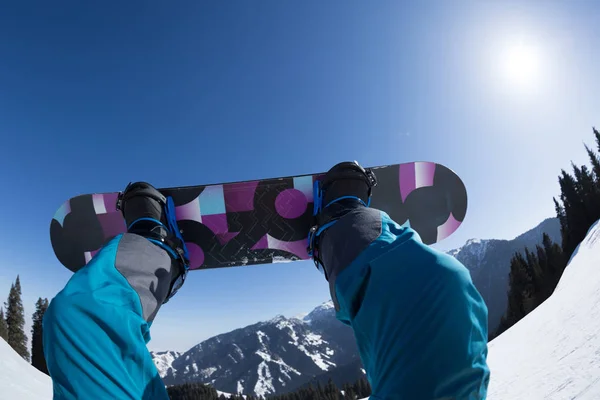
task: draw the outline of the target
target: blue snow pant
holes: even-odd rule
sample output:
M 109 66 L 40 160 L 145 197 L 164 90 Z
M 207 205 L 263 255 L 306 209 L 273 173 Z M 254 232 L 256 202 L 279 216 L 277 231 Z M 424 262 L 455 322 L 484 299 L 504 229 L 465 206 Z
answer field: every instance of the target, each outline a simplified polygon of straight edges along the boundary
M 54 399 L 169 399 L 166 390 L 146 346 L 150 339 L 150 329 L 151 323 L 167 293 L 170 282 L 171 259 L 165 251 L 141 236 L 130 234 L 118 236 L 106 244 L 86 266 L 74 274 L 64 289 L 53 298 L 43 318 L 43 346 L 49 372 L 53 382 Z
M 335 305 L 337 318 L 353 328 L 360 355 L 372 389 L 371 399 L 465 400 L 486 399 L 490 375 L 487 363 L 487 307 L 472 282 L 469 271 L 455 258 L 424 244 L 414 230 L 397 224 L 385 213 L 375 209 L 362 207 L 351 211 L 326 230 L 321 240 L 320 255 L 327 270 L 331 295 Z
M 473 285 L 468 270 L 454 258 L 424 245 L 412 229 L 399 226 L 384 213 L 373 209 L 360 209 L 347 215 L 326 231 L 321 248 L 327 265 L 332 267 L 329 283 L 338 318 L 353 328 L 361 357 L 372 389 L 372 399 L 438 400 L 443 399 L 485 399 L 489 376 L 487 364 L 487 308 Z M 169 399 L 146 346 L 151 323 L 165 296 L 172 267 L 165 251 L 139 236 L 126 233 L 113 239 L 82 269 L 74 274 L 66 286 L 51 302 L 43 320 L 44 350 L 53 385 L 55 399 Z

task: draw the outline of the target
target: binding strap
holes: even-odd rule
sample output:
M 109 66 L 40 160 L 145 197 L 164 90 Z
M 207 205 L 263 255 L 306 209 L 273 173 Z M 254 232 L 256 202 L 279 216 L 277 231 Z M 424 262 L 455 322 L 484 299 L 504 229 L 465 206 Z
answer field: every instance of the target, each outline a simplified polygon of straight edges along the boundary
M 134 221 L 127 227 L 127 231 L 131 233 L 137 233 L 162 248 L 177 262 L 179 269 L 176 279 L 171 281 L 169 292 L 163 304 L 167 303 L 177 292 L 183 285 L 189 271 L 189 253 L 185 242 L 177 224 L 174 202 L 171 196 L 166 197 L 159 192 L 153 190 L 139 189 L 132 193 L 128 191 L 131 184 L 130 182 L 125 190 L 118 195 L 116 209 L 124 212 L 123 206 L 124 201 L 136 196 L 145 196 L 153 199 L 161 204 L 167 221 L 167 227 L 160 221 L 153 218 L 143 217 Z

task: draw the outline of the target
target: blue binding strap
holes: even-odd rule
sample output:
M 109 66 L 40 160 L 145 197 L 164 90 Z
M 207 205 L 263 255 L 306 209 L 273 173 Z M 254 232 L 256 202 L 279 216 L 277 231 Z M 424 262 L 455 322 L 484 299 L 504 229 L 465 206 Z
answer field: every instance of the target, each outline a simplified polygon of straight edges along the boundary
M 185 265 L 186 271 L 189 267 L 189 255 L 187 247 L 180 231 L 177 223 L 174 202 L 170 195 L 166 200 L 166 205 L 165 207 L 167 222 L 169 226 L 169 230 L 178 238 L 179 238 L 182 244 L 185 260 L 183 260 Z

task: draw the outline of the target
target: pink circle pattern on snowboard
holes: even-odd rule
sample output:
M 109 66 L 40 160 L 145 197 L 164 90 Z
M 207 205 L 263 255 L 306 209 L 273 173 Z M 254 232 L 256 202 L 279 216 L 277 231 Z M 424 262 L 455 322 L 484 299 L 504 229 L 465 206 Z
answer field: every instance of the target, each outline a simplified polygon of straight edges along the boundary
M 304 214 L 308 204 L 307 199 L 304 193 L 296 189 L 287 189 L 278 194 L 275 203 L 275 207 L 278 214 L 283 217 L 289 219 L 297 218 Z

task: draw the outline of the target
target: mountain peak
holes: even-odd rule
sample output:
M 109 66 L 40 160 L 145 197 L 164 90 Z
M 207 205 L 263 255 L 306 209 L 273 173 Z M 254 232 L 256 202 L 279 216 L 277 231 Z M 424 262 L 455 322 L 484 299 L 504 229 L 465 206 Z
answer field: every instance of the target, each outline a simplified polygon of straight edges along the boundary
M 448 251 L 447 254 L 458 258 L 459 254 L 463 257 L 467 254 L 472 257 L 474 256 L 479 262 L 483 256 L 484 256 L 489 244 L 493 240 L 484 240 L 476 238 L 472 238 L 467 240 L 465 244 L 459 248 Z
M 470 239 L 468 239 L 465 244 L 466 245 L 481 244 L 482 240 L 483 239 L 472 238 Z
M 303 318 L 303 322 L 309 324 L 314 321 L 319 320 L 330 317 L 331 315 L 335 315 L 335 310 L 333 302 L 334 301 L 328 300 L 315 308 L 307 315 Z
M 335 308 L 332 300 L 329 300 L 324 302 L 313 310 L 313 311 L 318 310 L 327 310 Z
M 281 320 L 286 320 L 288 319 L 284 316 L 280 314 L 278 314 L 273 318 L 268 321 L 268 323 L 277 323 L 283 321 Z

